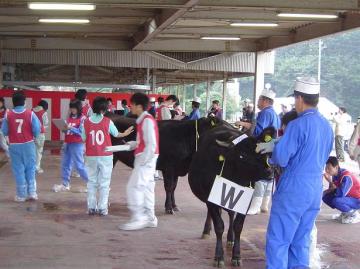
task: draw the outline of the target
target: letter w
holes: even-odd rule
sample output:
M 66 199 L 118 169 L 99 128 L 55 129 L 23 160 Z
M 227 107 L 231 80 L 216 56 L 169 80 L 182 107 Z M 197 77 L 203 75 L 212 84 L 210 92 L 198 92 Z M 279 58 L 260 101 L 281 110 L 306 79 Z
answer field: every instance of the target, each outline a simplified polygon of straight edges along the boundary
M 234 200 L 235 193 L 235 189 L 234 187 L 230 187 L 230 189 L 228 193 L 226 195 L 226 189 L 227 185 L 224 183 L 223 183 L 221 199 L 221 206 L 222 206 L 232 210 L 243 194 L 244 192 L 245 191 L 241 190 Z M 229 205 L 230 206 L 226 207 L 227 202 L 228 203 L 229 200 Z

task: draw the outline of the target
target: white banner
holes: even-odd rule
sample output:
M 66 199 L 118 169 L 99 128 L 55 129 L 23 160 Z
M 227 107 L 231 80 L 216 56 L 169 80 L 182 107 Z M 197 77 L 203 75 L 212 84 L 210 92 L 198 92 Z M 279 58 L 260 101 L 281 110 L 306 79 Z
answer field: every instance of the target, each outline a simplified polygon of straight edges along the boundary
M 254 189 L 241 186 L 222 177 L 216 176 L 214 183 L 209 196 L 208 201 L 218 205 L 222 207 L 236 212 L 245 215 L 250 204 L 253 195 Z

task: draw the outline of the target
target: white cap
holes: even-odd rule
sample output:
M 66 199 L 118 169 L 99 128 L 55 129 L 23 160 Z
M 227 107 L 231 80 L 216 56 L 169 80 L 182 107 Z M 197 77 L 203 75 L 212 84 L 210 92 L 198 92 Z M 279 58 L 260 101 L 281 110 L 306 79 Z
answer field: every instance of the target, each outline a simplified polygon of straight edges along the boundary
M 156 101 L 155 97 L 150 97 L 150 102 L 156 102 Z
M 199 97 L 195 97 L 191 102 L 196 102 L 200 104 L 201 104 L 201 99 Z
M 300 92 L 306 94 L 313 94 L 311 95 L 319 94 L 320 92 L 320 84 L 317 80 L 317 79 L 310 77 L 298 77 L 296 79 L 294 91 Z
M 261 92 L 260 96 L 263 96 L 273 100 L 275 99 L 276 93 L 270 89 L 267 88 L 265 89 Z

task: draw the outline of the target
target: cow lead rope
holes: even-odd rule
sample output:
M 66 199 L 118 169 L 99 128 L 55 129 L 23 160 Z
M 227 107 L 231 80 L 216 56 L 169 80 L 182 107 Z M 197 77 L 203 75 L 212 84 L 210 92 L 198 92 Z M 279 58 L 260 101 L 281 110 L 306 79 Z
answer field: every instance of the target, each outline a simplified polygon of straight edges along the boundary
M 198 150 L 198 140 L 199 136 L 198 129 L 198 120 L 195 120 L 195 126 L 196 132 L 195 137 L 196 135 L 195 139 L 196 145 L 196 153 Z
M 222 161 L 223 162 L 221 170 L 219 176 L 222 177 L 224 167 L 226 159 L 225 159 L 223 155 L 220 155 L 219 157 L 219 161 Z

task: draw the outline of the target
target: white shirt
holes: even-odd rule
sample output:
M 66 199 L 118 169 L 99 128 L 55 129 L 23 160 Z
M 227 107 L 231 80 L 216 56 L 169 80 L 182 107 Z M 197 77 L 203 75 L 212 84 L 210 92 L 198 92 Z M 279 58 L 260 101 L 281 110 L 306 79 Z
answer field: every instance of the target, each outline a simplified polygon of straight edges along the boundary
M 145 145 L 144 151 L 136 156 L 136 159 L 138 159 L 140 165 L 145 165 L 151 162 L 152 162 L 153 158 L 158 156 L 159 155 L 154 152 L 156 152 L 157 142 L 156 138 L 154 122 L 152 120 L 148 119 L 144 119 L 142 126 L 143 137 Z M 151 115 L 146 111 L 145 111 L 137 118 L 136 123 L 139 124 L 143 119 L 146 115 Z M 140 141 L 131 141 L 129 143 L 133 149 L 136 147 L 139 142 Z
M 161 108 L 160 112 L 161 114 L 161 119 L 164 120 L 171 120 L 171 113 L 169 107 L 165 104 L 164 104 L 165 106 Z
M 351 117 L 346 113 L 342 114 L 339 114 L 335 116 L 334 115 L 333 121 L 335 124 L 335 135 L 338 136 L 346 136 L 347 132 L 348 129 L 351 121 Z

